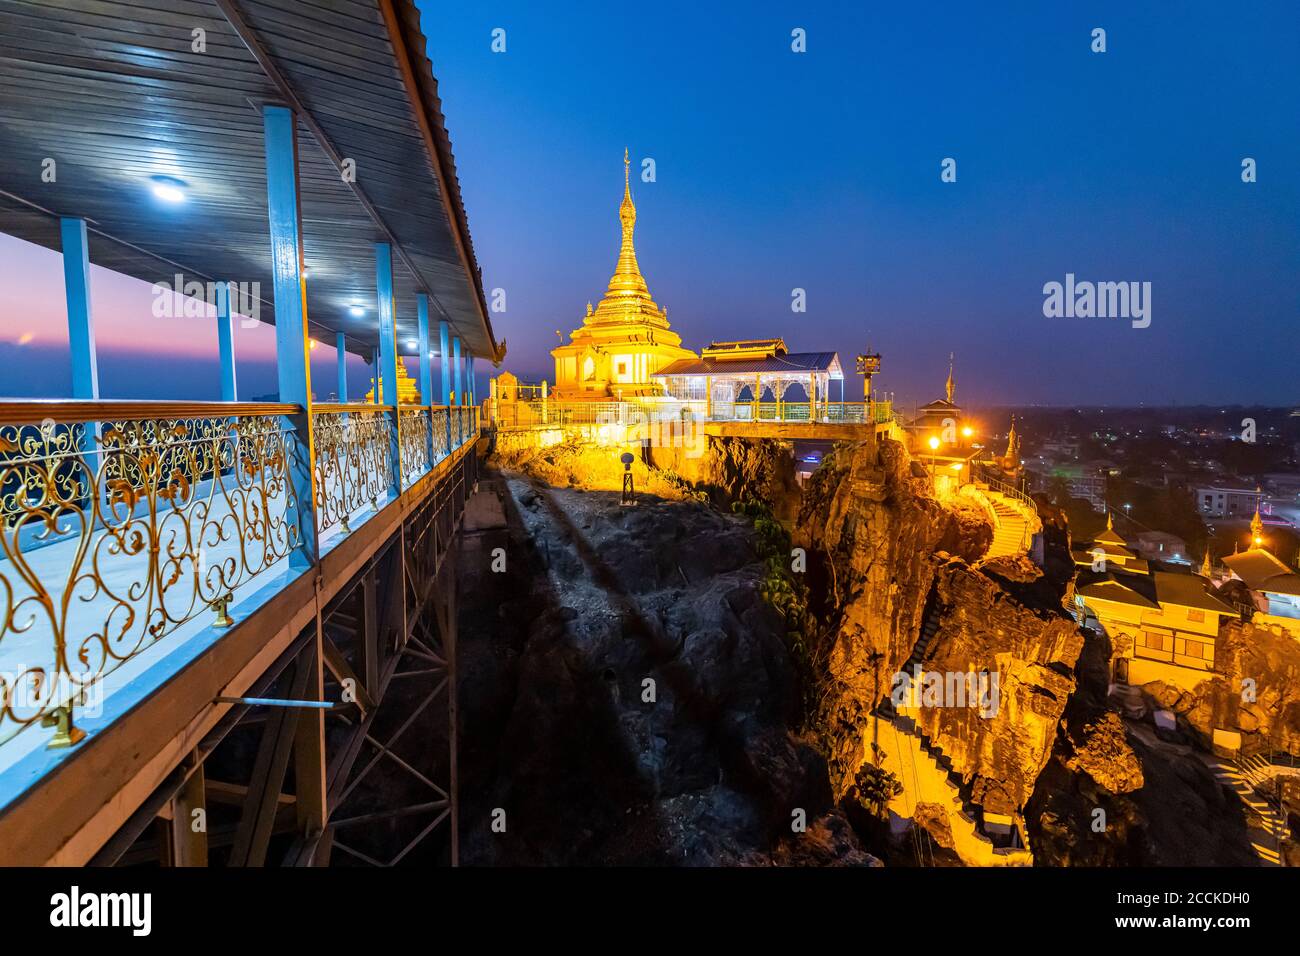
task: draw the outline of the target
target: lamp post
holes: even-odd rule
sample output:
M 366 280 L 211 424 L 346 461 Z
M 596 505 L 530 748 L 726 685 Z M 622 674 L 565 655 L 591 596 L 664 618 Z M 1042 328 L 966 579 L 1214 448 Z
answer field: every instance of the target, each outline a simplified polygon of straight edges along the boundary
M 864 412 L 864 419 L 871 421 L 871 380 L 873 375 L 879 372 L 881 365 L 881 357 L 879 353 L 867 353 L 856 355 L 856 372 L 864 377 L 864 390 L 863 394 Z

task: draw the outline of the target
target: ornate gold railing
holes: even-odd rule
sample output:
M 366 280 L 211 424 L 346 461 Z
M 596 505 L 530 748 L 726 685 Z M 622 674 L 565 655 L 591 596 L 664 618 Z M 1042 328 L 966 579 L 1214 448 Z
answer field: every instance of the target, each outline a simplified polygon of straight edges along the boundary
M 320 534 L 339 525 L 345 531 L 351 531 L 350 519 L 362 508 L 376 508 L 380 499 L 386 499 L 392 483 L 391 446 L 391 408 L 369 404 L 313 406 L 313 442 L 315 453 L 316 523 Z
M 397 424 L 399 471 L 404 488 L 476 436 L 476 409 L 419 406 L 400 408 L 363 404 L 314 405 L 310 418 L 314 460 L 308 464 L 302 410 L 294 405 L 234 403 L 71 402 L 0 402 L 0 745 L 37 721 L 61 727 L 54 739 L 67 744 L 67 711 L 84 706 L 88 689 L 104 690 L 104 679 L 197 618 L 224 627 L 237 591 L 274 569 L 290 570 L 290 561 L 310 561 L 315 552 L 302 538 L 310 520 L 298 501 L 315 480 L 312 506 L 317 534 L 350 531 L 360 512 L 376 509 L 394 492 L 393 429 Z
M 220 624 L 234 592 L 281 563 L 301 544 L 292 470 L 302 467 L 303 449 L 284 416 L 297 412 L 296 406 L 211 403 L 0 403 L 0 744 L 37 720 L 47 722 L 84 698 L 84 691 L 201 614 Z
M 399 435 L 400 439 L 399 454 L 403 487 L 408 486 L 431 468 L 429 444 L 430 434 L 430 409 L 422 406 L 403 407 L 400 411 Z

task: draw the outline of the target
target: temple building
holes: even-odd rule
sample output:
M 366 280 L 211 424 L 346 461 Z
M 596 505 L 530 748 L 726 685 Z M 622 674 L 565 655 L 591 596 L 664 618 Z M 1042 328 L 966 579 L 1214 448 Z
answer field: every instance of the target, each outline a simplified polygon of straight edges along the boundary
M 657 371 L 674 362 L 697 359 L 695 353 L 681 346 L 681 337 L 671 331 L 666 312 L 656 304 L 639 269 L 632 240 L 637 214 L 630 192 L 629 160 L 625 149 L 625 192 L 619 210 L 622 238 L 616 268 L 603 298 L 594 309 L 589 302 L 582 325 L 570 333 L 570 342 L 551 351 L 555 361 L 555 384 L 552 394 L 560 400 L 592 400 L 637 398 L 662 394 L 662 387 L 651 378 Z
M 950 365 L 945 387 L 945 396 L 920 407 L 918 415 L 904 426 L 910 437 L 910 444 L 913 450 L 928 450 L 930 438 L 937 438 L 941 446 L 950 449 L 963 444 L 963 440 L 970 437 L 971 431 L 964 421 L 963 409 L 955 402 L 955 380 L 952 359 L 950 355 Z
M 1242 581 L 1250 589 L 1256 610 L 1254 618 L 1258 624 L 1280 625 L 1300 639 L 1300 575 L 1264 547 L 1264 525 L 1257 505 L 1251 524 L 1251 545 L 1247 551 L 1226 556 L 1222 559 L 1232 578 Z

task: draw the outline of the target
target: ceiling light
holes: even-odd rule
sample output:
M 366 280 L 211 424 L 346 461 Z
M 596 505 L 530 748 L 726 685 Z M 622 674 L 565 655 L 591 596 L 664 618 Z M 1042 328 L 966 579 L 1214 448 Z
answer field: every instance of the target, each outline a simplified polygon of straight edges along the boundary
M 172 203 L 179 203 L 185 201 L 185 183 L 177 178 L 166 176 L 152 176 L 151 181 L 151 187 L 154 195 L 161 200 Z
M 364 307 L 354 302 L 349 308 L 350 314 L 354 317 L 359 318 L 365 315 Z

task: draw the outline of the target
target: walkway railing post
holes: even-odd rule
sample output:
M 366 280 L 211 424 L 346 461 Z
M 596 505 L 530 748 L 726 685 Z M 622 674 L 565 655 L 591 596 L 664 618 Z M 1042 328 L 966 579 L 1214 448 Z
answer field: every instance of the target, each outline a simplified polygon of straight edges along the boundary
M 439 322 L 441 370 L 441 399 L 440 404 L 448 405 L 448 412 L 446 426 L 447 447 L 449 452 L 452 448 L 452 408 L 453 396 L 450 369 L 450 356 L 449 325 L 445 319 Z
M 431 367 L 428 298 L 426 294 L 420 292 L 417 296 L 417 308 L 419 360 L 419 384 L 421 399 L 428 408 L 426 413 L 429 418 L 426 437 L 427 460 L 431 471 L 435 463 L 433 451 L 434 447 L 432 406 L 436 404 L 433 399 Z
M 220 392 L 222 401 L 231 402 L 237 401 L 236 375 L 233 348 L 233 323 L 231 297 L 231 290 L 228 283 L 218 282 L 215 289 L 220 365 Z
M 97 354 L 91 297 L 87 232 L 85 220 L 78 218 L 62 218 L 60 228 L 71 363 L 72 394 L 75 399 L 96 400 L 100 399 L 97 366 Z M 103 499 L 105 482 L 96 480 L 95 473 L 100 470 L 102 452 L 97 454 L 99 422 L 85 422 L 77 443 L 87 470 L 87 505 L 93 522 L 96 483 L 100 485 L 99 496 Z
M 474 437 L 474 425 L 473 410 L 476 406 L 474 367 L 474 354 L 467 350 L 466 359 L 466 399 L 464 403 L 467 409 L 467 431 L 470 437 Z
M 456 410 L 452 413 L 456 419 L 455 430 L 457 448 L 464 439 L 462 415 L 459 409 L 463 405 L 461 359 L 461 340 L 457 335 L 453 340 L 454 403 Z
M 337 368 L 337 385 L 336 398 L 339 403 L 347 403 L 348 399 L 346 356 L 346 339 L 344 333 L 338 332 L 336 336 Z
M 400 406 L 397 381 L 397 359 L 395 325 L 395 305 L 391 245 L 379 241 L 375 246 L 376 274 L 379 323 L 379 380 L 376 391 L 385 405 L 392 405 L 389 450 L 392 470 L 390 492 L 395 499 L 400 494 L 402 482 L 400 452 Z
M 289 423 L 297 437 L 300 452 L 288 466 L 288 476 L 295 497 L 301 548 L 290 555 L 290 567 L 304 569 L 317 563 L 319 554 L 315 513 L 315 475 L 312 427 L 308 329 L 302 270 L 303 266 L 297 168 L 296 119 L 291 108 L 266 105 L 263 110 L 267 180 L 268 208 L 272 257 L 277 367 L 280 402 L 296 404 L 302 411 L 289 417 Z

